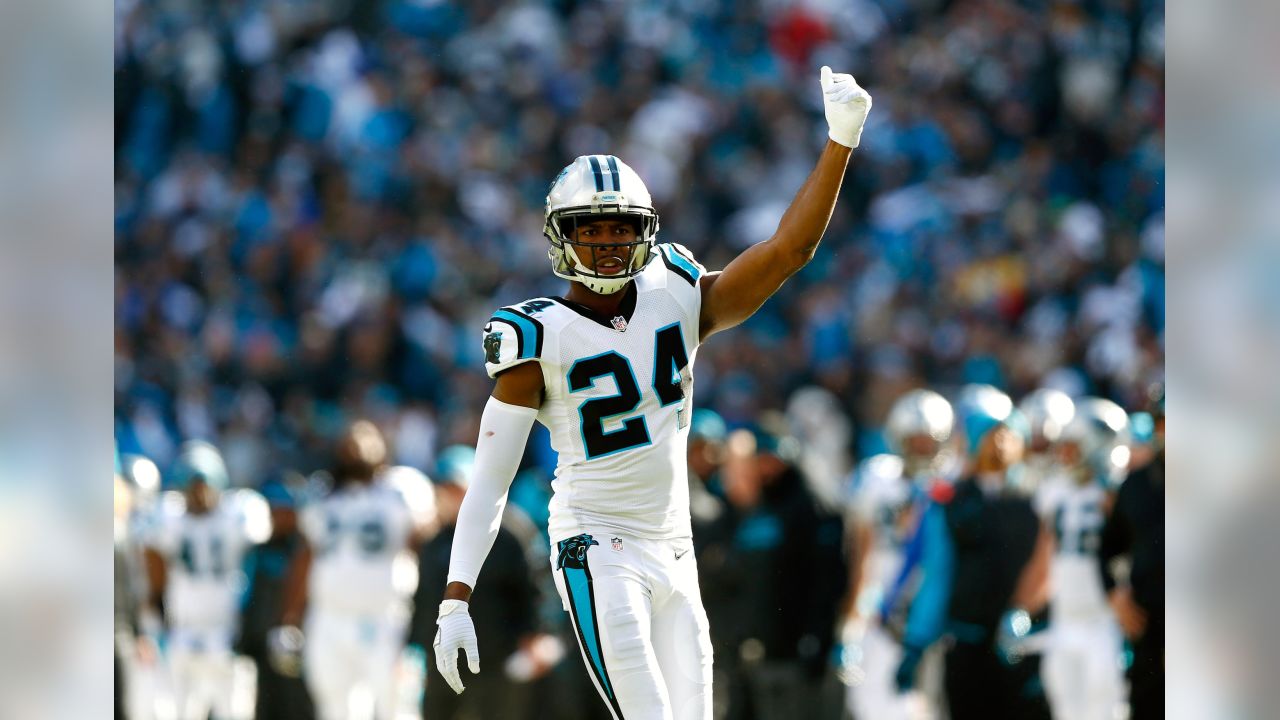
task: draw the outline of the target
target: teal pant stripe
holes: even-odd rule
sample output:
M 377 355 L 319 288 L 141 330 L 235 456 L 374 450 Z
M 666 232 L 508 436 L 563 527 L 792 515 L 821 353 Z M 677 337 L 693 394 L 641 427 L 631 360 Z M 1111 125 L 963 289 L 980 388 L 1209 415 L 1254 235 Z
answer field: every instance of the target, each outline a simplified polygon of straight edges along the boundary
M 591 597 L 591 590 L 588 577 L 584 569 L 566 567 L 563 569 L 571 600 L 572 610 L 577 621 L 588 654 L 606 694 L 613 699 L 614 694 L 605 671 L 601 643 Z

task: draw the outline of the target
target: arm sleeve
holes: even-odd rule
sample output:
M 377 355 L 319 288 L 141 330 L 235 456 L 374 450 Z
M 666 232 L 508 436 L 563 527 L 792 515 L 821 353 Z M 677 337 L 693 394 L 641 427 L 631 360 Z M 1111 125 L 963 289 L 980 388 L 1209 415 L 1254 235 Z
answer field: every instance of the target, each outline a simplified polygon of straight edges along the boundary
M 537 410 L 508 404 L 491 397 L 482 415 L 474 465 L 468 488 L 459 512 L 451 553 L 448 582 L 463 582 L 474 589 L 479 572 L 497 536 L 510 485 L 519 466 Z
M 923 573 L 922 583 L 911 605 L 903 644 L 923 649 L 938 639 L 944 629 L 950 597 L 954 572 L 954 549 L 946 521 L 945 506 L 934 504 L 929 507 L 923 521 L 923 550 L 921 566 Z

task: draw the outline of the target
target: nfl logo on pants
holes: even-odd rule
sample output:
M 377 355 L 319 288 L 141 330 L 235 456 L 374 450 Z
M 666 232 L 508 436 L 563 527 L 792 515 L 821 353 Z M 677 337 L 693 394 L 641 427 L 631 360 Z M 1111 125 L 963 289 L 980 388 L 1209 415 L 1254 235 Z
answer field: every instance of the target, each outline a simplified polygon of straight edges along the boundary
M 613 537 L 611 540 L 611 546 L 614 551 L 621 551 L 623 546 L 623 542 L 621 538 L 617 537 Z

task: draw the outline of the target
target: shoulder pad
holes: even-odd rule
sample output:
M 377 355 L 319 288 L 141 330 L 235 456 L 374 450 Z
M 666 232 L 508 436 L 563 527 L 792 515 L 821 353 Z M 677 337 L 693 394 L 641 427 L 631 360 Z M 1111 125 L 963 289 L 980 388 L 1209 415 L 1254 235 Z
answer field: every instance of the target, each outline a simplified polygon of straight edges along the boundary
M 864 487 L 880 482 L 889 481 L 896 481 L 900 479 L 904 471 L 904 464 L 902 459 L 898 456 L 885 453 L 872 456 L 861 461 L 857 468 L 857 482 Z
M 544 331 L 543 324 L 535 317 L 541 310 L 552 305 L 552 301 L 535 299 L 516 306 L 505 307 L 496 311 L 485 326 L 483 344 L 486 368 L 491 378 L 501 371 L 523 362 L 540 358 L 542 352 Z
M 694 259 L 692 252 L 678 243 L 661 243 L 655 246 L 659 256 L 669 271 L 679 276 L 691 285 L 695 285 L 700 277 L 706 273 L 706 269 Z

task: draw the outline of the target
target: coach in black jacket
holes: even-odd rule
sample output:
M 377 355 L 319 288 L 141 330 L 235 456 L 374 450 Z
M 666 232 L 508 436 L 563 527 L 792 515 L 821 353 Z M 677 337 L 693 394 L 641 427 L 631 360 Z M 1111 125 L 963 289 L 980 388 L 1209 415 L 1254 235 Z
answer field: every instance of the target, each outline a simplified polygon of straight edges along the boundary
M 1151 413 L 1155 422 L 1155 441 L 1158 451 L 1151 463 L 1132 472 L 1122 484 L 1103 530 L 1099 554 L 1103 583 L 1118 621 L 1133 647 L 1133 660 L 1127 672 L 1130 688 L 1130 717 L 1134 720 L 1164 717 L 1165 574 L 1164 553 L 1164 394 L 1162 385 L 1152 390 Z M 1129 559 L 1128 579 L 1117 577 L 1115 560 L 1125 556 Z

